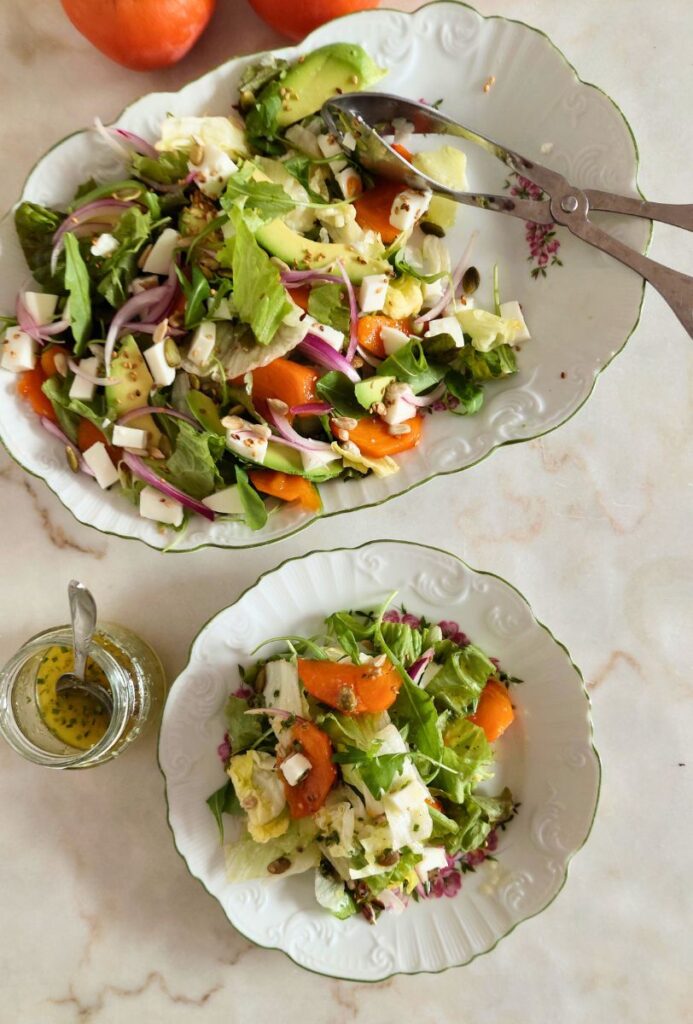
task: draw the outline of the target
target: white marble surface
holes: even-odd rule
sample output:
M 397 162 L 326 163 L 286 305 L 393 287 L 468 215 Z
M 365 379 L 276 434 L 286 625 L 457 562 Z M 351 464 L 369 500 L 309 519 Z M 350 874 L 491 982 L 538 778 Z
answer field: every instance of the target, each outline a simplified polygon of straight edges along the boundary
M 216 903 L 192 880 L 170 842 L 153 737 L 111 766 L 73 776 L 41 771 L 0 748 L 0 1024 L 98 1024 L 263 1021 L 378 1024 L 414 1019 L 421 1024 L 483 1019 L 486 1023 L 604 1020 L 639 1022 L 693 1020 L 691 971 L 691 755 L 693 563 L 691 532 L 693 345 L 657 296 L 648 292 L 640 327 L 574 420 L 542 440 L 505 449 L 461 476 L 438 480 L 384 507 L 318 524 L 296 538 L 259 551 L 162 556 L 138 544 L 101 536 L 75 522 L 41 482 L 28 478 L 1 452 L 0 658 L 4 661 L 27 635 L 64 618 L 64 585 L 74 575 L 93 587 L 105 615 L 138 628 L 159 650 L 172 679 L 183 665 L 190 640 L 204 621 L 272 564 L 303 551 L 380 537 L 426 538 L 516 582 L 582 667 L 592 693 L 597 743 L 605 767 L 602 799 L 592 836 L 573 864 L 567 886 L 554 904 L 473 965 L 433 977 L 398 978 L 373 987 L 332 981 L 301 972 L 280 954 L 255 949 L 234 933 Z M 223 0 L 206 38 L 186 61 L 168 72 L 137 75 L 106 62 L 77 35 L 54 0 L 3 0 L 0 33 L 2 120 L 0 207 L 11 205 L 32 162 L 49 144 L 99 115 L 108 121 L 131 99 L 150 89 L 173 88 L 232 54 L 268 47 L 279 40 L 238 0 Z M 551 0 L 482 0 L 479 9 L 528 21 L 548 32 L 586 80 L 597 82 L 619 102 L 634 130 L 641 150 L 640 185 L 650 199 L 690 201 L 693 18 L 686 0 L 556 3 Z M 689 236 L 658 226 L 650 253 L 693 272 Z

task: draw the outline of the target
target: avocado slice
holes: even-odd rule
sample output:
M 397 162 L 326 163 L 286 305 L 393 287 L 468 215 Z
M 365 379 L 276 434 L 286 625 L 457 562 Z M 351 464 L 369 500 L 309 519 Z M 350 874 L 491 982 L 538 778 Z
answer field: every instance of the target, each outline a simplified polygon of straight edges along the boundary
M 412 162 L 415 168 L 444 185 L 455 190 L 463 191 L 467 188 L 466 173 L 467 159 L 465 153 L 454 147 L 447 145 L 438 150 L 421 152 L 414 155 Z M 458 206 L 454 201 L 440 196 L 434 196 L 424 217 L 425 222 L 434 224 L 444 229 L 449 229 L 454 225 Z
M 246 122 L 249 136 L 267 136 L 274 130 L 286 127 L 320 110 L 324 102 L 337 93 L 345 93 L 366 89 L 379 80 L 387 73 L 385 69 L 379 68 L 360 45 L 347 43 L 337 43 L 324 46 L 299 59 L 289 69 L 284 76 L 272 82 L 263 89 L 254 108 L 248 115 Z
M 353 246 L 337 243 L 320 243 L 306 238 L 291 229 L 279 218 L 261 227 L 256 233 L 256 239 L 261 246 L 293 268 L 313 270 L 328 266 L 340 260 L 353 284 L 360 284 L 364 276 L 390 272 L 391 268 L 384 258 L 363 256 Z
M 395 379 L 393 376 L 377 376 L 377 375 L 357 383 L 354 389 L 355 396 L 360 405 L 365 409 L 370 410 L 371 406 L 382 401 L 384 395 L 387 388 Z
M 209 396 L 200 391 L 193 390 L 187 393 L 187 404 L 192 414 L 204 429 L 212 433 L 224 436 L 226 432 L 222 424 L 217 405 Z
M 110 420 L 115 421 L 127 411 L 149 404 L 149 395 L 154 386 L 154 382 L 136 342 L 132 335 L 127 335 L 121 342 L 118 352 L 112 357 L 110 375 L 117 382 L 106 386 L 107 415 Z M 151 415 L 147 414 L 130 422 L 129 426 L 149 431 L 150 445 L 157 447 L 162 436 Z
M 257 464 L 263 468 L 293 475 L 300 475 L 314 483 L 321 483 L 339 474 L 343 469 L 341 460 L 336 460 L 319 469 L 308 471 L 304 470 L 300 452 L 277 443 L 269 442 L 263 464 Z

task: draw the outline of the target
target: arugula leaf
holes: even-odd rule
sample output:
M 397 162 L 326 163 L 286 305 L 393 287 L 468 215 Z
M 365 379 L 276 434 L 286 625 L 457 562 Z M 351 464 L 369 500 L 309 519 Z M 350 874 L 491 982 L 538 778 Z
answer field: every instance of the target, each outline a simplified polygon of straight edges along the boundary
M 484 394 L 482 386 L 478 383 L 469 379 L 462 374 L 455 370 L 449 370 L 445 376 L 445 382 L 448 392 L 460 401 L 457 407 L 450 407 L 450 411 L 460 415 L 469 415 L 478 412 L 484 401 Z
M 262 727 L 259 716 L 245 714 L 250 706 L 247 699 L 232 695 L 228 698 L 224 712 L 231 750 L 234 755 L 243 751 L 259 740 L 262 734 Z
M 134 154 L 131 162 L 133 173 L 138 177 L 167 185 L 181 183 L 188 175 L 188 153 L 182 150 L 163 151 L 157 158 Z
M 330 403 L 338 415 L 359 419 L 366 415 L 366 411 L 355 398 L 354 384 L 341 371 L 329 371 L 317 381 L 316 388 L 317 394 L 325 401 Z
M 361 777 L 375 799 L 379 799 L 383 794 L 389 790 L 396 774 L 401 774 L 407 754 L 399 753 L 377 754 L 377 744 L 373 744 L 367 751 L 352 746 L 348 746 L 333 754 L 333 762 L 340 764 L 348 764 L 356 767 Z
M 62 276 L 59 272 L 54 275 L 51 271 L 50 264 L 53 236 L 64 219 L 63 214 L 34 203 L 22 202 L 15 211 L 14 218 L 16 232 L 27 264 L 35 280 L 47 290 L 53 292 L 63 292 Z
M 496 669 L 485 653 L 470 643 L 467 647 L 458 648 L 447 657 L 444 663 L 428 684 L 427 691 L 442 708 L 448 707 L 457 714 L 466 714 L 475 708 L 480 695 L 490 676 L 495 675 Z
M 360 650 L 354 634 L 347 624 L 342 621 L 338 612 L 334 615 L 329 617 L 327 621 L 329 631 L 333 633 L 344 651 L 351 659 L 354 664 L 360 664 Z
M 65 286 L 69 294 L 69 312 L 72 333 L 75 339 L 74 353 L 77 357 L 82 355 L 88 341 L 91 327 L 90 280 L 86 265 L 80 251 L 79 244 L 74 235 L 68 232 L 64 237 L 66 266 L 65 271 Z
M 224 440 L 216 434 L 207 432 L 201 433 L 184 421 L 179 421 L 179 429 L 174 450 L 166 463 L 166 478 L 187 494 L 199 500 L 210 495 L 214 491 L 216 483 L 221 481 L 216 465 L 224 449 Z
M 348 334 L 350 326 L 350 311 L 346 299 L 345 287 L 336 283 L 325 283 L 311 289 L 308 301 L 308 312 L 315 320 Z
M 289 64 L 286 60 L 277 58 L 273 56 L 267 56 L 257 62 L 247 65 L 240 78 L 238 86 L 241 102 L 241 108 L 244 112 L 254 103 L 255 97 L 263 88 L 276 79 L 288 68 Z M 248 96 L 244 94 L 252 94 Z
M 400 730 L 405 724 L 409 727 L 408 738 L 409 746 L 415 751 L 440 762 L 443 751 L 443 740 L 438 727 L 438 715 L 433 700 L 426 690 L 420 689 L 404 672 L 401 686 L 396 700 L 390 711 L 391 717 Z M 425 775 L 430 779 L 435 770 L 430 764 Z
M 199 324 L 205 317 L 205 303 L 210 296 L 211 291 L 209 283 L 199 266 L 195 265 L 192 269 L 191 281 L 183 274 L 179 267 L 175 265 L 175 271 L 186 299 L 184 324 L 187 329 L 191 329 Z
M 281 185 L 268 181 L 260 181 L 253 179 L 254 165 L 248 161 L 239 171 L 229 177 L 225 192 L 220 201 L 223 208 L 229 210 L 236 206 L 242 207 L 244 214 L 251 210 L 258 220 L 256 227 L 294 210 L 297 204 L 287 193 Z
M 316 160 L 304 154 L 299 154 L 281 162 L 284 169 L 301 184 L 306 191 L 312 202 L 325 206 L 326 202 L 324 196 L 312 189 L 310 182 L 312 168 L 317 165 L 329 163 L 329 160 Z
M 259 530 L 265 526 L 268 516 L 267 509 L 261 497 L 250 485 L 247 474 L 239 465 L 235 467 L 236 480 L 239 490 L 239 496 L 244 508 L 245 521 L 251 530 Z
M 275 142 L 279 127 L 279 118 L 282 108 L 282 99 L 279 92 L 279 86 L 276 79 L 264 88 L 258 98 L 258 103 L 247 113 L 245 123 L 247 136 L 253 148 L 261 152 L 273 155 L 283 150 L 282 145 Z
M 55 408 L 59 407 L 76 417 L 86 418 L 100 430 L 104 431 L 104 421 L 106 417 L 104 395 L 97 395 L 90 404 L 69 397 L 70 379 L 58 380 L 55 376 L 44 381 L 42 388 L 43 393 L 49 398 Z M 69 432 L 65 431 L 70 436 Z
M 128 288 L 138 271 L 137 260 L 140 252 L 149 240 L 151 232 L 151 215 L 142 211 L 139 207 L 133 207 L 125 212 L 111 232 L 119 243 L 118 248 L 109 256 L 95 263 L 93 256 L 90 261 L 95 268 L 98 279 L 97 290 L 112 307 L 119 308 L 128 298 Z
M 287 313 L 292 309 L 281 281 L 278 268 L 272 263 L 268 254 L 259 246 L 240 213 L 237 209 L 232 216 L 236 229 L 233 252 L 234 304 L 241 320 L 249 324 L 258 343 L 267 346 L 272 340 Z
M 223 842 L 224 838 L 224 831 L 223 814 L 226 813 L 236 815 L 242 814 L 243 812 L 231 780 L 229 779 L 225 784 L 207 798 L 206 802 L 216 820 L 220 836 L 220 841 Z
M 452 367 L 461 372 L 471 374 L 472 379 L 478 381 L 493 379 L 513 374 L 517 371 L 516 355 L 510 345 L 501 345 L 488 352 L 481 352 L 475 349 L 470 344 L 461 349 L 457 350 L 457 354 Z
M 445 373 L 445 368 L 428 363 L 422 344 L 418 339 L 413 339 L 382 362 L 378 370 L 379 375 L 394 377 L 401 382 L 409 384 L 415 394 L 422 392 L 436 384 L 441 380 Z
M 457 832 L 448 836 L 445 841 L 446 851 L 452 855 L 479 849 L 485 842 L 492 828 L 510 819 L 514 811 L 513 799 L 510 791 L 506 786 L 499 796 L 494 798 L 477 795 L 469 795 L 461 806 L 448 808 L 448 814 L 457 824 Z

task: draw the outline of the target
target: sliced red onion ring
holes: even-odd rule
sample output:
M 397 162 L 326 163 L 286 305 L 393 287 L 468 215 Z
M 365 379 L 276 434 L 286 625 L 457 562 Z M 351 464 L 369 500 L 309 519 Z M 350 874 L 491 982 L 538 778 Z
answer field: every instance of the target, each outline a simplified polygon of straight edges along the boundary
M 185 507 L 211 521 L 215 520 L 215 513 L 205 504 L 191 497 L 167 482 L 150 469 L 140 457 L 128 451 L 123 451 L 122 461 L 131 471 L 137 477 L 169 497 L 177 501 Z
M 281 271 L 280 276 L 283 284 L 289 288 L 298 287 L 304 284 L 314 281 L 322 281 L 336 283 L 342 283 L 341 276 L 319 271 L 312 270 L 298 271 L 287 271 Z
M 366 363 L 372 367 L 377 368 L 380 366 L 383 360 L 364 349 L 360 344 L 358 344 L 356 350 L 358 354 Z
M 304 339 L 298 346 L 298 350 L 308 358 L 319 364 L 324 366 L 331 370 L 342 371 L 354 384 L 360 380 L 360 376 L 349 361 L 340 353 L 336 352 L 325 340 L 314 334 L 308 333 Z
M 38 329 L 41 336 L 53 337 L 69 328 L 70 324 L 68 320 L 64 319 L 46 325 L 39 325 Z
M 161 323 L 150 323 L 133 321 L 121 324 L 121 330 L 128 331 L 137 332 L 145 334 L 153 334 Z M 174 337 L 183 335 L 187 333 L 184 329 L 167 326 L 167 335 Z
M 269 398 L 267 402 L 269 420 L 281 435 L 282 441 L 299 450 L 312 451 L 330 451 L 331 447 L 329 443 L 322 441 L 306 438 L 293 429 L 286 416 L 288 408 L 284 402 Z
M 407 395 L 403 396 L 405 401 L 414 406 L 419 407 L 426 407 L 432 405 L 442 397 L 446 390 L 446 385 L 442 381 L 431 393 L 425 396 Z
M 454 298 L 468 264 L 469 258 L 479 233 L 477 229 L 471 233 L 468 243 L 460 260 L 456 266 L 440 300 L 430 309 L 417 317 L 414 321 L 415 326 L 420 326 L 437 317 Z
M 66 446 L 72 449 L 77 457 L 80 470 L 93 478 L 95 475 L 84 459 L 78 448 L 56 424 L 46 417 L 40 417 L 40 422 L 43 428 L 49 433 L 63 442 Z
M 187 177 L 182 183 L 165 184 L 144 176 L 142 175 L 138 175 L 141 181 L 150 188 L 163 193 L 181 192 L 187 182 Z
M 432 660 L 435 652 L 433 648 L 430 648 L 425 652 L 409 667 L 408 672 L 409 675 L 414 682 L 418 683 L 425 670 Z
M 165 299 L 168 304 L 172 291 L 168 280 L 165 284 L 143 291 L 129 299 L 115 314 L 109 327 L 104 350 L 104 358 L 107 374 L 110 373 L 111 361 L 115 344 L 123 325 L 134 317 L 146 312 L 147 316 L 151 316 L 154 307 L 159 307 Z
M 101 377 L 87 373 L 80 366 L 74 359 L 68 357 L 68 367 L 75 375 L 85 380 L 98 386 L 103 386 L 112 385 L 118 383 L 118 378 L 108 377 Z
M 282 709 L 276 708 L 267 707 L 263 708 L 254 708 L 246 710 L 243 714 L 254 715 L 262 715 L 278 717 L 285 720 L 289 719 L 293 719 L 297 722 L 303 722 L 307 721 L 306 719 Z
M 157 323 L 165 318 L 171 310 L 175 300 L 177 289 L 177 277 L 175 271 L 175 259 L 169 270 L 168 276 L 162 286 L 165 290 L 161 297 L 160 301 L 149 311 L 148 318 L 148 322 Z
M 304 404 L 293 406 L 289 410 L 292 415 L 322 415 L 327 414 L 331 411 L 332 407 L 329 402 L 310 402 Z
M 203 429 L 199 423 L 191 416 L 185 413 L 165 407 L 155 406 L 144 406 L 129 410 L 116 420 L 118 425 L 124 425 L 132 420 L 144 415 L 149 414 L 165 415 L 182 420 L 199 430 Z
M 85 205 L 67 216 L 53 235 L 53 245 L 50 262 L 51 272 L 54 273 L 57 265 L 57 261 L 64 244 L 63 237 L 67 232 L 82 234 L 82 228 L 89 224 L 87 232 L 93 230 L 95 226 L 92 222 L 97 218 L 105 218 L 108 226 L 114 220 L 119 218 L 125 210 L 135 205 L 132 201 L 119 200 L 111 198 L 104 198 Z M 99 223 L 100 228 L 104 226 L 100 221 Z
M 350 364 L 355 354 L 358 342 L 358 308 L 354 289 L 352 284 L 341 261 L 336 261 L 346 288 L 349 302 L 350 312 L 350 339 L 346 354 L 346 359 Z
M 133 151 L 148 157 L 158 158 L 158 153 L 154 146 L 139 136 L 127 130 L 114 126 L 105 126 L 97 116 L 94 120 L 94 127 L 96 131 L 110 147 L 125 157 L 129 157 Z

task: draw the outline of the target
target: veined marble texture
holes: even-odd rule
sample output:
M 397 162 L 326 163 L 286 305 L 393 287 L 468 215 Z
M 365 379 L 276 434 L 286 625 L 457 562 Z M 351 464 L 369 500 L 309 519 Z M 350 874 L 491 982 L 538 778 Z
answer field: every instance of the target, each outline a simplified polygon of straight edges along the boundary
M 430 541 L 514 582 L 583 669 L 593 702 L 595 738 L 604 765 L 600 807 L 591 837 L 571 867 L 567 885 L 554 904 L 472 965 L 437 976 L 398 977 L 371 987 L 317 977 L 297 968 L 279 953 L 254 948 L 234 932 L 217 905 L 189 875 L 171 842 L 152 736 L 121 759 L 92 773 L 50 773 L 27 764 L 0 747 L 0 1024 L 234 1024 L 252 1019 L 321 1024 L 387 1024 L 403 1020 L 426 1024 L 482 1019 L 488 1024 L 560 1021 L 686 1022 L 692 1019 L 690 866 L 693 831 L 690 820 L 693 633 L 692 464 L 693 346 L 663 302 L 648 289 L 640 326 L 574 420 L 542 439 L 506 449 L 464 474 L 434 481 L 377 509 L 332 520 L 275 546 L 248 551 L 163 556 L 136 543 L 105 537 L 77 523 L 46 488 L 0 452 L 1 524 L 0 659 L 6 660 L 26 636 L 66 618 L 65 584 L 74 575 L 92 587 L 104 617 L 138 628 L 160 653 L 171 678 L 184 666 L 190 640 L 207 619 L 275 563 L 303 551 L 387 537 Z M 187 59 L 170 71 L 137 75 L 107 62 L 73 31 L 55 0 L 3 0 L 0 18 L 0 86 L 3 142 L 0 208 L 11 206 L 31 165 L 51 143 L 100 115 L 106 122 L 143 91 L 175 88 L 229 56 L 281 43 L 240 0 L 224 0 L 205 38 Z M 647 198 L 680 203 L 690 199 L 691 15 L 685 0 L 554 3 L 549 0 L 483 0 L 479 10 L 527 21 L 547 32 L 585 79 L 601 86 L 618 102 L 633 127 L 641 154 L 640 185 Z M 649 255 L 693 273 L 689 235 L 657 225 Z

